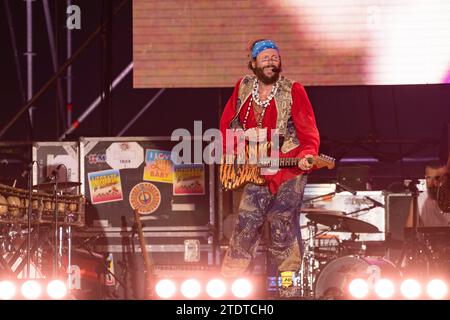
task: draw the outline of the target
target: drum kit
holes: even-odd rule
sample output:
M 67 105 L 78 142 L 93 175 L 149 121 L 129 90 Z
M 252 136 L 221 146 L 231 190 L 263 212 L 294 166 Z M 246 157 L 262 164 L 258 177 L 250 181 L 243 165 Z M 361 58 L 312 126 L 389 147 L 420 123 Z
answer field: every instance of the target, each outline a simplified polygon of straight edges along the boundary
M 305 240 L 302 264 L 299 276 L 299 285 L 301 289 L 302 298 L 321 299 L 340 298 L 344 296 L 346 283 L 350 276 L 354 276 L 363 273 L 366 278 L 366 271 L 373 264 L 379 266 L 389 266 L 389 271 L 396 270 L 394 266 L 384 259 L 373 257 L 366 257 L 365 252 L 365 246 L 361 244 L 357 246 L 356 241 L 360 233 L 379 233 L 380 231 L 377 227 L 370 223 L 346 215 L 342 212 L 336 211 L 324 210 L 313 208 L 303 208 L 302 212 L 309 221 L 306 226 L 307 230 L 307 236 Z M 348 255 L 349 251 L 349 245 L 340 240 L 338 236 L 330 236 L 328 232 L 337 233 L 351 233 L 351 238 L 350 243 L 353 245 L 351 250 L 353 254 Z M 322 226 L 320 231 L 318 225 Z
M 28 170 L 29 180 L 29 189 L 23 189 L 8 185 L 0 184 L 0 275 L 10 278 L 40 278 L 52 275 L 56 277 L 61 276 L 62 264 L 62 257 L 66 253 L 70 263 L 72 240 L 72 227 L 84 227 L 85 215 L 85 200 L 83 195 L 73 194 L 81 184 L 77 182 L 59 182 L 56 173 L 49 182 L 35 185 L 31 183 L 31 170 Z M 67 245 L 64 241 L 64 235 L 67 235 Z M 52 260 L 53 268 L 49 267 Z
M 361 278 L 371 282 L 386 277 L 394 281 L 399 280 L 409 269 L 401 262 L 409 259 L 403 259 L 395 263 L 388 260 L 382 255 L 367 255 L 365 243 L 357 241 L 359 234 L 368 233 L 381 233 L 379 229 L 372 224 L 349 216 L 342 212 L 310 208 L 305 208 L 301 210 L 309 221 L 302 229 L 307 229 L 307 236 L 304 240 L 302 265 L 298 275 L 298 284 L 301 297 L 307 299 L 348 299 L 347 288 L 352 279 Z M 419 233 L 428 235 L 425 248 L 420 247 L 420 252 L 426 252 L 425 261 L 418 262 L 424 264 L 437 266 L 449 275 L 450 241 L 450 227 L 429 227 L 427 228 L 419 228 Z M 337 236 L 328 233 L 351 233 L 351 240 L 343 241 Z M 403 244 L 402 258 L 411 258 L 408 246 Z M 385 252 L 389 246 L 389 242 L 384 241 L 383 247 Z

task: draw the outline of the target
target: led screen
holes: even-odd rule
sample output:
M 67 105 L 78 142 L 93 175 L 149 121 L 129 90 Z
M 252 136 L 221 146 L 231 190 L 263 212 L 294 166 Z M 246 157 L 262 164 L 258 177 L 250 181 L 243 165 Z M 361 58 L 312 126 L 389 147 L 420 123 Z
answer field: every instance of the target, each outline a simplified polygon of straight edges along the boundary
M 133 0 L 133 32 L 134 88 L 184 87 L 232 87 L 242 75 L 252 72 L 247 67 L 247 48 L 252 41 L 261 38 L 274 39 L 280 47 L 284 74 L 306 85 L 334 85 L 450 83 L 450 1 L 428 0 L 261 0 Z

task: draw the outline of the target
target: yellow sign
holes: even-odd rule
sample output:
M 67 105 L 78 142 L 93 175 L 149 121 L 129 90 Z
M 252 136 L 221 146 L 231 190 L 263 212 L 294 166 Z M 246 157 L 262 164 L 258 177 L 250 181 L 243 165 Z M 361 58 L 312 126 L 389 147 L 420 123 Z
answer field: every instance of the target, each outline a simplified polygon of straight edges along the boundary
M 283 288 L 287 288 L 293 285 L 293 278 L 294 272 L 290 271 L 283 271 L 285 272 L 281 272 L 281 284 Z

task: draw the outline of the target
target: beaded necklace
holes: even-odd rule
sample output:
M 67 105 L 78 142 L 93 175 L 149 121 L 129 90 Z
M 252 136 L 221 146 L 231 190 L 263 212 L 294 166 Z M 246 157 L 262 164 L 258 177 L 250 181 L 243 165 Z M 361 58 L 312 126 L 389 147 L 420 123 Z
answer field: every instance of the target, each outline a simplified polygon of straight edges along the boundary
M 262 111 L 258 120 L 257 118 L 257 127 L 261 128 L 262 126 L 262 121 L 264 117 L 265 112 L 271 101 L 274 97 L 278 89 L 279 85 L 278 80 L 272 87 L 272 89 L 266 100 L 262 101 L 260 100 L 259 91 L 259 83 L 257 79 L 255 78 L 253 86 L 252 95 L 250 98 L 248 106 L 243 122 L 243 126 L 244 130 L 247 129 L 246 126 L 248 118 L 252 105 L 252 101 L 253 101 L 262 108 Z M 256 113 L 255 116 L 256 118 Z

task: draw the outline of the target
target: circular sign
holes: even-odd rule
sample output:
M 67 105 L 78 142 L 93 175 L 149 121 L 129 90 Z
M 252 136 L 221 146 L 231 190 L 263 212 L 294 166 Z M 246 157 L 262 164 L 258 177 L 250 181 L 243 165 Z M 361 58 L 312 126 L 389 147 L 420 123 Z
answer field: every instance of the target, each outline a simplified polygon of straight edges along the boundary
M 161 201 L 161 195 L 159 190 L 154 184 L 146 182 L 137 184 L 133 187 L 130 193 L 129 198 L 130 204 L 133 209 L 134 210 L 138 209 L 139 214 L 150 214 L 157 210 L 160 205 Z

